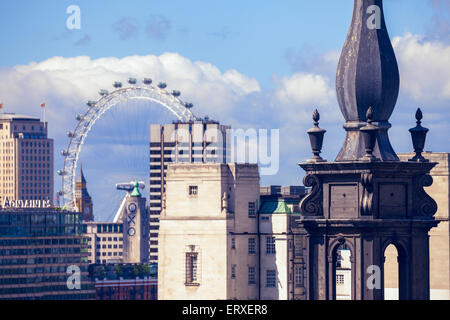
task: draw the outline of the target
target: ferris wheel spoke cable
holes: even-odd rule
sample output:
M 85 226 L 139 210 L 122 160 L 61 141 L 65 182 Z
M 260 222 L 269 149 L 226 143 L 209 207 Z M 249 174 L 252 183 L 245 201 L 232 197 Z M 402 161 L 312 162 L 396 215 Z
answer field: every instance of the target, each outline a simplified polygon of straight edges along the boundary
M 123 102 L 121 107 L 110 109 L 99 121 L 86 141 L 88 144 L 94 143 L 95 147 L 90 149 L 90 159 L 101 159 L 94 162 L 103 164 L 91 166 L 91 170 L 103 170 L 108 167 L 108 173 L 118 172 L 120 177 L 125 172 L 132 180 L 148 181 L 149 167 L 148 169 L 149 158 L 148 137 L 150 121 L 155 121 L 157 117 L 154 103 L 148 108 L 146 100 L 130 100 L 127 102 Z M 110 221 L 115 215 L 123 199 L 123 194 L 115 192 L 115 185 L 118 181 L 113 182 L 109 180 L 102 181 L 96 178 L 91 186 L 91 195 L 95 200 L 96 211 L 101 213 L 103 219 L 107 217 L 106 221 Z M 116 145 L 121 152 L 128 152 L 126 156 L 121 156 L 115 149 Z M 97 131 L 101 130 L 99 139 L 92 138 L 93 134 L 95 138 Z M 113 161 L 105 155 L 110 154 L 116 155 Z M 109 128 L 114 128 L 109 134 L 105 134 L 104 131 Z M 108 196 L 106 201 L 104 195 L 105 190 Z M 105 138 L 108 138 L 108 145 L 105 145 Z M 149 188 L 144 192 L 149 194 Z M 106 161 L 112 162 L 112 168 L 110 163 L 106 163 Z M 167 112 L 162 113 L 167 117 Z
M 85 114 L 77 116 L 78 123 L 73 131 L 67 132 L 70 139 L 68 148 L 61 153 L 65 157 L 63 170 L 57 170 L 62 179 L 62 189 L 58 193 L 62 200 L 62 204 L 66 206 L 68 210 L 76 210 L 75 195 L 76 172 L 81 151 L 88 135 L 97 121 L 102 118 L 106 111 L 116 106 L 120 106 L 124 102 L 129 105 L 130 100 L 145 100 L 150 101 L 162 106 L 176 116 L 178 120 L 185 121 L 196 120 L 196 118 L 190 109 L 194 106 L 189 103 L 184 103 L 179 97 L 180 93 L 177 91 L 172 91 L 172 93 L 165 89 L 167 85 L 161 83 L 156 87 L 152 85 L 150 79 L 144 79 L 145 86 L 136 86 L 136 79 L 133 84 L 130 78 L 129 82 L 134 86 L 124 88 L 115 84 L 116 90 L 110 93 L 105 90 L 98 92 L 103 96 L 96 101 L 88 101 L 89 107 Z M 139 141 L 139 134 L 137 126 L 135 140 Z M 132 142 L 131 147 L 137 153 L 136 148 Z

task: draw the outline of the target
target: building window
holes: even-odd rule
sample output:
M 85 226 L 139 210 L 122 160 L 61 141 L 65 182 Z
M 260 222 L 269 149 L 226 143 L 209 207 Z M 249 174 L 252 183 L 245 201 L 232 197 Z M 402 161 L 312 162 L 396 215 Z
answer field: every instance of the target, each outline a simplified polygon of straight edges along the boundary
M 232 238 L 231 241 L 231 249 L 236 249 L 236 247 L 235 238 Z
M 197 196 L 198 194 L 198 186 L 189 186 L 189 195 L 192 196 Z
M 248 217 L 251 218 L 255 218 L 256 216 L 256 203 L 254 202 L 249 202 L 248 205 Z
M 189 252 L 187 253 L 186 254 L 186 281 L 185 283 L 187 286 L 198 285 L 198 279 L 197 275 L 198 269 L 198 253 L 194 252 Z
M 275 288 L 276 286 L 276 270 L 267 270 L 266 273 L 266 287 L 271 288 Z
M 251 285 L 256 283 L 255 278 L 256 280 L 255 273 L 255 267 L 248 267 L 248 284 L 250 284 Z
M 248 241 L 248 254 L 256 254 L 256 239 L 254 238 L 249 238 Z
M 339 285 L 344 285 L 344 275 L 342 274 L 337 274 L 336 277 L 336 284 Z
M 276 253 L 275 242 L 275 237 L 266 237 L 266 254 L 274 254 Z
M 234 278 L 232 279 L 236 278 L 236 265 L 232 265 L 231 272 L 231 278 Z
M 296 266 L 295 269 L 295 283 L 296 287 L 302 287 L 303 285 L 303 271 L 301 266 Z

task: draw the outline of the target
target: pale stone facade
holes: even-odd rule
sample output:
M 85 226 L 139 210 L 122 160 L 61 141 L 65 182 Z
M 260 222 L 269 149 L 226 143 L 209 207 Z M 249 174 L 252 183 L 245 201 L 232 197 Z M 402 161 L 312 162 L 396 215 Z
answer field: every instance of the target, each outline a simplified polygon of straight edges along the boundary
M 53 177 L 53 139 L 47 139 L 47 125 L 38 118 L 23 115 L 11 114 L 0 114 L 0 205 L 3 204 L 5 197 L 9 200 L 48 200 L 53 205 L 53 192 L 54 188 Z
M 228 163 L 229 153 L 226 148 L 227 136 L 227 131 L 232 127 L 219 124 L 217 121 L 209 120 L 183 122 L 177 121 L 170 124 L 161 125 L 157 124 L 150 126 L 150 197 L 149 201 L 150 219 L 150 262 L 158 262 L 158 241 L 159 219 L 161 211 L 161 204 L 166 182 L 167 165 L 171 163 Z
M 158 294 L 160 300 L 180 299 L 185 300 L 212 299 L 259 299 L 258 223 L 259 177 L 257 165 L 241 164 L 172 164 L 167 167 L 166 194 L 160 221 L 159 243 L 160 249 L 159 257 Z
M 149 244 L 148 235 L 148 216 L 146 208 L 146 199 L 138 195 L 131 195 L 126 198 L 126 206 L 123 212 L 123 238 L 124 244 L 123 263 L 139 263 L 148 262 L 148 242 Z
M 343 249 L 338 251 L 339 257 L 339 264 L 336 268 L 336 300 L 351 300 L 351 271 L 352 273 L 351 266 L 351 251 Z
M 433 178 L 433 182 L 432 186 L 425 188 L 426 192 L 438 203 L 438 210 L 434 218 L 440 221 L 439 225 L 435 228 L 431 229 L 430 234 L 430 298 L 439 300 L 443 299 L 450 300 L 450 241 L 449 214 L 450 210 L 449 206 L 450 188 L 449 172 L 450 153 L 435 153 L 427 152 L 422 155 L 432 162 L 440 163 L 430 172 Z M 391 289 L 396 289 L 396 277 L 398 273 L 394 269 L 398 266 L 394 263 L 391 267 L 387 266 L 385 271 L 386 277 L 386 287 L 391 296 L 395 297 L 396 293 Z M 400 160 L 406 161 L 414 156 L 413 154 L 399 154 Z M 386 253 L 386 258 L 395 259 L 395 250 Z
M 261 213 L 259 217 L 260 223 L 259 235 L 261 244 L 260 249 L 261 282 L 260 291 L 260 296 L 261 300 L 287 300 L 292 299 L 292 294 L 294 275 L 295 271 L 292 268 L 292 261 L 293 248 L 292 244 L 293 238 L 289 231 L 290 227 L 290 218 L 291 212 L 277 213 L 267 214 Z M 275 286 L 271 281 L 271 272 L 275 273 L 276 277 Z M 271 241 L 273 241 L 275 251 L 271 247 Z
M 91 264 L 123 263 L 123 223 L 91 222 L 86 222 L 85 224 L 86 235 L 88 238 L 88 252 L 89 250 L 88 263 Z

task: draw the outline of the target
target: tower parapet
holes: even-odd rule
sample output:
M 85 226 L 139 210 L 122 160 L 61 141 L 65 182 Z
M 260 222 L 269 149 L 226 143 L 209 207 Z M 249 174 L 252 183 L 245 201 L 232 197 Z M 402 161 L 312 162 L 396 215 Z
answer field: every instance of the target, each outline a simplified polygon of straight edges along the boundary
M 294 299 L 330 300 L 337 299 L 336 274 L 339 250 L 351 250 L 351 298 L 355 300 L 380 300 L 384 298 L 383 281 L 384 256 L 386 248 L 392 244 L 397 248 L 399 268 L 399 299 L 425 300 L 430 298 L 429 269 L 429 230 L 439 224 L 434 217 L 437 210 L 437 204 L 423 189 L 432 185 L 433 180 L 429 173 L 436 163 L 424 161 L 421 156 L 428 130 L 419 126 L 423 116 L 418 111 L 416 128 L 411 129 L 416 158 L 401 163 L 390 144 L 387 132 L 391 125 L 388 121 L 394 109 L 399 89 L 399 76 L 398 67 L 385 24 L 382 0 L 355 0 L 354 11 L 350 29 L 337 70 L 336 83 L 338 101 L 346 122 L 344 126 L 348 134 L 335 162 L 317 161 L 325 129 L 310 130 L 311 144 L 315 157 L 314 161 L 298 164 L 307 172 L 303 183 L 312 190 L 300 203 L 301 218 L 292 218 L 295 247 L 299 255 L 294 257 L 294 267 L 306 266 L 306 277 L 302 288 L 295 289 Z M 317 128 L 318 116 L 315 112 L 314 121 Z

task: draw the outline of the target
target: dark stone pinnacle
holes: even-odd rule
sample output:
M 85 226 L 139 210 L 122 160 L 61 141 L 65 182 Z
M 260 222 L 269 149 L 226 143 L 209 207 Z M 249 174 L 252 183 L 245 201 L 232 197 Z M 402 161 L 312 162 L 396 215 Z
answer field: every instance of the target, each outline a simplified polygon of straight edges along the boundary
M 360 129 L 366 125 L 366 113 L 369 106 L 373 106 L 373 121 L 379 129 L 374 150 L 374 156 L 384 161 L 400 161 L 389 142 L 388 130 L 391 126 L 389 122 L 398 97 L 400 80 L 397 62 L 385 23 L 382 0 L 355 0 L 353 16 L 349 32 L 342 52 L 337 71 L 336 84 L 338 103 L 346 121 L 344 127 L 347 132 L 347 136 L 343 147 L 335 161 L 355 161 L 365 156 L 365 148 Z

